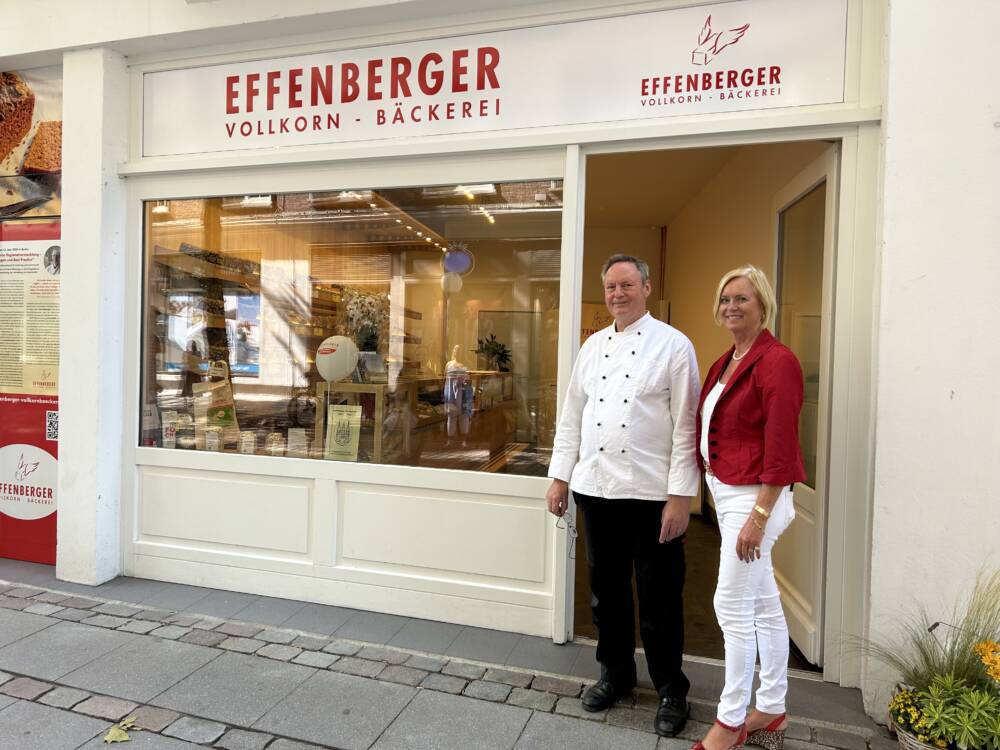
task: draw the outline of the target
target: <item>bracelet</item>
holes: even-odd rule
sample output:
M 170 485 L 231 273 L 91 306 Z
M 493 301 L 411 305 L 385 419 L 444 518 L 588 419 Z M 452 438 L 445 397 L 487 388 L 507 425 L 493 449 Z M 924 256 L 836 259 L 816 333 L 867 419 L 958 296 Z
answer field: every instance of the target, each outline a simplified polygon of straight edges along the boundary
M 749 520 L 762 532 L 764 532 L 764 526 L 762 525 L 751 515 Z
M 770 512 L 768 511 L 759 504 L 755 504 L 754 510 L 760 514 L 765 518 L 769 518 Z

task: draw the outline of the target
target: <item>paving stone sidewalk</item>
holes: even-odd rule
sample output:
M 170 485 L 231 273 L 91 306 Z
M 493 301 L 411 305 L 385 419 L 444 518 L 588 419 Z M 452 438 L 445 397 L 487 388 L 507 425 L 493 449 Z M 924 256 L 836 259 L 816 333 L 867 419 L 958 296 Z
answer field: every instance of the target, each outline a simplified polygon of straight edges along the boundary
M 206 617 L 0 581 L 0 748 L 7 750 L 69 750 L 105 746 L 101 739 L 113 723 L 132 716 L 140 729 L 124 747 L 176 750 L 198 747 L 281 750 L 377 748 L 593 748 L 683 750 L 705 734 L 714 715 L 714 704 L 692 700 L 692 719 L 678 739 L 659 738 L 651 731 L 657 696 L 642 690 L 604 713 L 583 713 L 578 699 L 587 682 L 581 679 L 246 622 Z M 832 747 L 842 750 L 887 750 L 895 744 L 878 726 L 848 726 L 816 719 L 792 720 L 785 745 L 792 750 Z

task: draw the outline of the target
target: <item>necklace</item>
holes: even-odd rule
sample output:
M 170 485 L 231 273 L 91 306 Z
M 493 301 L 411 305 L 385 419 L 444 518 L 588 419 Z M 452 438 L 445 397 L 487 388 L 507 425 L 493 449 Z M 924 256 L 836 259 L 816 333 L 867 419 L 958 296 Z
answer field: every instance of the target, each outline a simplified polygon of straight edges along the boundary
M 737 354 L 735 344 L 734 347 L 734 352 L 732 356 L 732 361 L 739 361 L 746 356 L 752 347 L 756 337 L 754 339 L 743 354 Z

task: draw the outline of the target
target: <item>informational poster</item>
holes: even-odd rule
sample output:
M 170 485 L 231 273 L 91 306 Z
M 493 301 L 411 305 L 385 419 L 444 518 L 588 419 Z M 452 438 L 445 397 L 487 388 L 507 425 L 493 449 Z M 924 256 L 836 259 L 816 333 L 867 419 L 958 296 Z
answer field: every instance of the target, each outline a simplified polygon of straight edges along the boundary
M 62 80 L 60 67 L 0 72 L 0 556 L 51 564 L 55 562 L 59 415 L 58 400 L 60 321 L 60 288 L 62 249 L 59 218 L 61 211 Z
M 61 251 L 59 222 L 0 222 L 0 556 L 51 564 L 55 562 L 59 414 L 58 405 L 59 345 L 59 298 Z
M 328 459 L 357 462 L 362 412 L 362 405 L 330 405 L 328 411 L 325 454 L 324 458 Z

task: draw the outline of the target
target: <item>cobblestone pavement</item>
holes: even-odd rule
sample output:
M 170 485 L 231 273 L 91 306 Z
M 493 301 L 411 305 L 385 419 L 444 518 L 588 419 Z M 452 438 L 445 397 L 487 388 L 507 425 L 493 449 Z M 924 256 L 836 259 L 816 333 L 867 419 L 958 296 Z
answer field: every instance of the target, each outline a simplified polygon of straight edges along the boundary
M 0 747 L 4 750 L 55 750 L 106 747 L 101 739 L 115 722 L 134 716 L 136 728 L 127 746 L 141 750 L 179 750 L 198 747 L 281 750 L 377 748 L 592 748 L 682 750 L 703 736 L 714 716 L 714 704 L 693 699 L 691 720 L 677 739 L 658 738 L 652 731 L 656 695 L 642 690 L 607 711 L 591 715 L 581 710 L 579 697 L 587 682 L 580 679 L 305 632 L 106 600 L 0 581 Z M 889 750 L 894 744 L 883 728 L 792 718 L 785 746 L 793 750 L 833 747 L 845 750 Z

